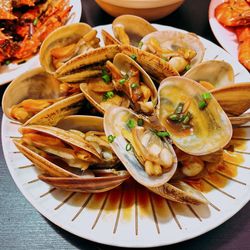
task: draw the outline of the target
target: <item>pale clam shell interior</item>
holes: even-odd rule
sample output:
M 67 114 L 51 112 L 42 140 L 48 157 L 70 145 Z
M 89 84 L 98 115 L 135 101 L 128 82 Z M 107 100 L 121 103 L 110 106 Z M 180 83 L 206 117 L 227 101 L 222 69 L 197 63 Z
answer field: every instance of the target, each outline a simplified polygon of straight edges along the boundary
M 224 61 L 214 60 L 209 60 L 201 63 L 193 67 L 184 74 L 184 76 L 188 78 L 198 82 L 201 81 L 206 81 L 210 83 L 216 87 L 222 87 L 232 83 L 234 83 L 234 72 L 232 66 L 228 63 Z
M 179 47 L 184 48 L 191 48 L 196 51 L 197 55 L 191 60 L 191 66 L 197 65 L 199 63 L 203 60 L 205 50 L 204 46 L 197 36 L 194 34 L 190 33 L 186 33 L 175 31 L 170 30 L 167 30 L 163 31 L 158 31 L 151 33 L 147 35 L 141 40 L 143 43 L 142 50 L 150 51 L 148 50 L 147 43 L 150 38 L 154 37 L 158 40 L 162 48 L 165 49 L 175 50 Z
M 164 127 L 168 130 L 175 145 L 183 151 L 192 155 L 203 155 L 215 152 L 225 146 L 230 141 L 232 134 L 232 126 L 226 114 L 213 96 L 211 96 L 208 105 L 204 110 L 200 110 L 198 105 L 202 94 L 208 92 L 205 88 L 193 81 L 184 77 L 170 77 L 163 81 L 158 91 L 158 108 L 157 113 L 159 120 Z M 173 114 L 177 106 L 181 102 L 185 102 L 187 101 L 191 102 L 188 108 L 193 117 L 192 120 L 192 125 L 191 133 L 185 134 L 184 135 L 168 122 L 167 117 L 171 114 Z
M 171 145 L 169 144 L 167 145 L 173 156 L 174 160 L 173 166 L 169 172 L 164 173 L 160 176 L 149 176 L 145 171 L 143 167 L 135 156 L 132 150 L 130 151 L 126 151 L 126 147 L 127 143 L 126 139 L 122 135 L 122 129 L 127 129 L 127 121 L 132 118 L 137 116 L 133 111 L 128 109 L 116 106 L 114 106 L 107 110 L 104 116 L 104 129 L 107 136 L 110 135 L 117 136 L 112 144 L 111 142 L 111 146 L 113 150 L 135 180 L 141 184 L 147 187 L 157 187 L 162 185 L 168 181 L 174 174 L 177 166 L 177 161 L 175 153 Z

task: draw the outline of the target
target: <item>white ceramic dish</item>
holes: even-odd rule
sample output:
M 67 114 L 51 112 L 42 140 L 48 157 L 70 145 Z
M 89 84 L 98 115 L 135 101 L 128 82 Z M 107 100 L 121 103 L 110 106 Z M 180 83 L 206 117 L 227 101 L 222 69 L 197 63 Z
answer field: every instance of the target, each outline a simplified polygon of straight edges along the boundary
M 209 18 L 209 22 L 214 35 L 223 48 L 231 54 L 234 58 L 238 58 L 238 44 L 236 35 L 232 29 L 228 28 L 226 28 L 218 22 L 215 16 L 214 12 L 216 7 L 220 4 L 224 2 L 223 0 L 211 0 L 209 7 L 209 12 L 208 14 Z
M 41 214 L 60 227 L 76 235 L 89 240 L 110 245 L 128 247 L 148 247 L 168 245 L 196 237 L 218 226 L 227 220 L 240 210 L 250 199 L 250 155 L 243 152 L 250 152 L 250 141 L 246 139 L 247 147 L 240 153 L 243 158 L 242 167 L 237 167 L 238 173 L 235 178 L 242 182 L 231 181 L 220 191 L 216 189 L 204 195 L 212 203 L 208 206 L 187 206 L 164 200 L 132 182 L 126 183 L 116 189 L 106 193 L 93 195 L 85 194 L 78 194 L 56 190 L 41 181 L 37 180 L 38 172 L 24 156 L 19 153 L 12 142 L 12 138 L 20 136 L 18 132 L 19 125 L 12 122 L 3 115 L 2 126 L 2 142 L 4 154 L 9 170 L 16 184 L 22 193 L 28 200 Z M 205 59 L 220 59 L 229 62 L 234 68 L 236 82 L 249 81 L 249 73 L 230 55 L 222 49 L 209 41 L 201 38 L 206 48 Z M 103 28 L 111 33 L 111 25 L 95 27 L 99 32 Z M 249 140 L 250 138 L 250 128 L 245 126 L 244 130 Z M 158 29 L 176 29 L 166 26 L 154 25 Z
M 24 63 L 19 65 L 17 64 L 12 63 L 7 66 L 0 66 L 0 86 L 5 84 L 11 81 L 21 74 L 30 69 L 40 66 L 39 58 L 38 53 Z M 82 7 L 81 0 L 70 0 L 70 5 L 74 6 L 73 7 L 70 13 L 70 18 L 67 23 L 67 24 L 79 22 L 81 17 Z

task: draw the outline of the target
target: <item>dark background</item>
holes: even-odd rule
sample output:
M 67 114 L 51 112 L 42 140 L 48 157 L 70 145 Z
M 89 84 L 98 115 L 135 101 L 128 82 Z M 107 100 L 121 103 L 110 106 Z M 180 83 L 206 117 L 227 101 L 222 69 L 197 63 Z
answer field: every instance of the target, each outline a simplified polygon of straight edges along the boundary
M 70 249 L 116 249 L 116 248 L 91 242 L 73 235 L 54 225 L 37 212 L 23 196 L 17 188 L 8 171 L 4 158 L 3 153 L 1 148 L 0 153 L 0 245 L 0 249 Z M 188 241 L 165 247 L 161 247 L 161 249 L 201 249 L 205 250 L 210 249 L 222 250 L 243 249 L 250 249 L 250 202 L 245 207 L 232 218 L 217 228 L 203 235 Z M 208 10 L 209 0 L 186 0 L 182 7 L 169 16 L 161 20 L 157 21 L 157 23 L 163 24 L 179 28 L 196 33 L 218 44 L 211 31 L 208 21 Z M 93 26 L 111 23 L 113 19 L 104 12 L 96 5 L 94 0 L 82 0 L 82 16 L 81 21 L 86 22 Z M 0 87 L 0 97 L 1 97 L 6 86 Z M 0 114 L 2 118 L 2 110 Z

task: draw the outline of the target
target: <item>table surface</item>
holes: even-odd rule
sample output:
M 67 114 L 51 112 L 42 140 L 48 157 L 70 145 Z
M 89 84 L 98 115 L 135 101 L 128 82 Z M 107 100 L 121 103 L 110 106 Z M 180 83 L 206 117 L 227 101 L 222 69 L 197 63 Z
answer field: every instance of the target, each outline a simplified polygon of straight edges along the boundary
M 56 226 L 39 214 L 22 195 L 16 186 L 9 173 L 4 158 L 3 153 L 1 148 L 0 155 L 0 223 L 1 227 L 0 236 L 0 249 L 82 249 L 116 249 L 116 248 L 95 243 L 78 237 L 71 234 Z M 232 218 L 217 228 L 203 235 L 191 240 L 170 246 L 161 247 L 169 250 L 174 249 L 201 249 L 205 250 L 210 249 L 224 250 L 237 249 L 250 249 L 249 234 L 250 236 L 250 218 L 249 214 L 250 208 L 250 203 L 249 203 Z M 167 17 L 156 22 L 157 23 L 163 24 L 183 29 L 196 33 L 218 44 L 211 31 L 208 21 L 208 10 L 209 0 L 186 0 L 182 7 L 172 14 Z M 93 0 L 82 0 L 82 16 L 81 21 L 86 22 L 93 26 L 111 23 L 113 18 L 101 10 Z M 2 86 L 0 89 L 0 98 L 6 87 Z M 0 114 L 2 118 L 2 109 Z

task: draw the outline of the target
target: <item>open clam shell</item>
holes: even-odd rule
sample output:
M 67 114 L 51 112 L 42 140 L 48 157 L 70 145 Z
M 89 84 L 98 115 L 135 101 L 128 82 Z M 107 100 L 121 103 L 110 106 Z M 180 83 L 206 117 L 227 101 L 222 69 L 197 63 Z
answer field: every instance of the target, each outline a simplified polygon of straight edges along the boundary
M 122 76 L 128 76 L 132 77 L 131 68 L 133 68 L 139 71 L 139 77 L 138 88 L 140 88 L 141 84 L 147 87 L 150 92 L 150 97 L 147 101 L 142 101 L 146 98 L 139 99 L 135 104 L 132 96 L 134 92 L 130 85 L 134 82 L 130 83 L 129 77 L 123 84 L 117 83 L 118 79 L 114 79 L 110 84 L 104 84 L 103 92 L 101 91 L 102 81 L 98 84 L 98 82 L 94 82 L 84 83 L 80 85 L 80 87 L 86 98 L 91 103 L 97 108 L 97 110 L 103 113 L 112 105 L 127 107 L 137 107 L 137 111 L 141 113 L 152 113 L 153 109 L 157 103 L 157 91 L 155 86 L 153 82 L 147 73 L 143 69 L 143 68 L 132 59 L 126 55 L 119 53 L 114 57 L 113 64 Z M 103 95 L 108 91 L 104 90 L 110 87 L 111 90 L 115 90 L 113 97 L 106 100 L 103 99 Z M 96 92 L 99 85 L 98 92 Z M 91 87 L 95 85 L 95 88 Z
M 11 108 L 15 105 L 20 104 L 23 100 L 32 99 L 57 99 L 59 100 L 47 107 L 27 120 L 24 125 L 33 124 L 54 125 L 62 118 L 67 115 L 74 114 L 78 112 L 81 106 L 81 102 L 84 98 L 84 95 L 82 93 L 70 96 L 64 99 L 60 99 L 60 82 L 55 78 L 51 75 L 46 72 L 41 68 L 36 68 L 36 69 L 28 71 L 17 78 L 8 86 L 3 96 L 2 103 L 3 110 L 5 115 L 9 118 L 15 120 L 11 115 Z
M 120 52 L 120 45 L 111 45 L 102 48 L 98 48 L 82 54 L 73 58 L 60 67 L 55 73 L 56 78 L 62 81 L 67 82 L 79 82 L 83 81 L 88 78 L 96 76 L 101 75 L 103 67 L 107 60 L 112 60 L 116 54 Z
M 242 83 L 232 84 L 227 86 L 212 90 L 211 92 L 223 109 L 227 114 L 228 115 L 231 122 L 233 124 L 237 125 L 246 123 L 250 121 L 250 115 L 249 111 L 247 114 L 247 112 L 250 108 L 250 83 L 248 82 L 244 82 L 246 83 Z
M 153 54 L 148 52 L 129 45 L 121 45 L 122 53 L 123 53 L 129 56 L 132 56 L 136 58 L 136 62 L 141 65 L 141 66 L 155 81 L 159 83 L 167 77 L 174 76 L 178 76 L 179 74 L 175 69 L 175 68 L 171 66 L 168 62 L 157 56 Z
M 202 60 L 204 56 L 205 49 L 204 46 L 200 40 L 197 36 L 191 33 L 185 33 L 177 31 L 167 30 L 163 30 L 165 31 L 157 31 L 149 34 L 144 37 L 141 42 L 143 43 L 142 50 L 151 51 L 149 52 L 155 53 L 155 49 L 153 52 L 150 48 L 150 42 L 152 39 L 156 39 L 156 40 L 159 45 L 161 50 L 162 49 L 168 53 L 173 54 L 173 52 L 176 52 L 181 49 L 190 50 L 190 49 L 196 53 L 196 55 L 191 59 L 190 64 L 191 68 L 195 65 L 199 64 Z M 178 65 L 177 66 L 175 61 L 171 62 L 170 63 L 171 59 L 169 63 L 176 68 L 180 72 L 179 68 L 181 69 L 182 67 Z M 160 56 L 164 57 L 164 55 Z M 184 57 L 186 56 L 185 54 Z
M 103 40 L 105 46 L 119 44 L 121 44 L 119 40 L 118 40 L 105 30 L 103 28 L 101 32 Z
M 137 120 L 139 117 L 132 111 L 122 107 L 114 106 L 107 110 L 104 116 L 104 128 L 106 135 L 111 135 L 115 137 L 114 141 L 111 144 L 111 146 L 118 157 L 124 165 L 134 179 L 141 184 L 147 187 L 158 187 L 162 185 L 168 181 L 174 174 L 177 166 L 177 161 L 175 153 L 171 145 L 164 139 L 163 148 L 167 149 L 167 150 L 171 156 L 172 160 L 171 166 L 169 167 L 168 171 L 164 171 L 160 176 L 149 175 L 145 170 L 140 160 L 140 156 L 135 157 L 135 151 L 126 149 L 128 145 L 123 133 L 125 129 L 125 131 L 129 131 L 128 124 L 127 126 L 129 120 Z M 142 126 L 149 130 L 145 121 L 145 125 Z M 153 136 L 157 137 L 157 135 L 153 135 L 150 140 L 154 140 Z
M 188 78 L 198 82 L 203 81 L 205 81 L 209 83 L 216 88 L 225 86 L 234 83 L 234 72 L 232 66 L 228 63 L 224 61 L 214 60 L 210 60 L 203 62 L 193 67 L 184 74 L 184 76 Z
M 126 180 L 130 177 L 129 173 L 125 170 L 118 170 L 120 171 L 114 170 L 107 169 L 103 170 L 93 170 L 95 177 L 87 176 L 83 178 L 71 177 L 72 178 L 62 177 L 54 177 L 43 175 L 39 175 L 38 178 L 48 184 L 60 189 L 73 192 L 96 193 L 105 192 L 110 190 L 122 184 Z
M 115 36 L 122 44 L 130 44 L 136 46 L 138 46 L 139 43 L 142 38 L 148 34 L 157 31 L 157 29 L 152 26 L 149 22 L 142 18 L 137 16 L 131 15 L 122 15 L 114 19 L 112 24 L 112 28 Z
M 47 72 L 52 73 L 56 71 L 57 67 L 64 63 L 73 57 L 78 55 L 98 46 L 96 35 L 96 31 L 93 30 L 88 24 L 84 23 L 76 23 L 72 24 L 58 28 L 47 37 L 43 43 L 41 47 L 39 55 L 40 57 L 40 62 L 43 67 Z M 62 58 L 56 62 L 57 58 Z
M 208 92 L 206 89 L 195 82 L 184 77 L 170 77 L 163 81 L 158 91 L 158 108 L 157 113 L 159 120 L 163 127 L 165 127 L 170 134 L 175 145 L 183 151 L 192 155 L 203 155 L 215 152 L 222 148 L 230 141 L 232 134 L 232 126 L 226 114 L 213 96 L 209 95 L 208 105 L 201 110 L 199 106 L 201 102 L 205 102 L 202 98 L 203 94 Z M 186 126 L 187 124 L 179 120 L 173 121 L 172 119 L 172 115 L 178 116 L 176 109 L 182 102 L 185 112 L 185 117 L 189 111 L 190 124 Z
M 45 156 L 37 151 L 31 146 L 27 146 L 25 141 L 19 140 L 13 140 L 18 149 L 40 169 L 42 170 L 43 174 L 39 178 L 52 185 L 59 188 L 81 192 L 103 192 L 116 187 L 129 177 L 128 172 L 124 170 L 106 169 L 93 169 L 95 170 L 88 169 L 84 171 L 76 167 L 71 166 L 55 159 L 51 156 Z M 39 133 L 39 135 L 43 134 L 54 137 L 56 140 L 60 139 L 61 141 L 85 151 L 89 153 L 94 157 L 98 159 L 100 158 L 100 154 L 93 144 L 87 143 L 88 141 L 82 138 L 80 134 L 76 133 L 76 130 L 82 131 L 78 133 L 93 131 L 103 131 L 103 119 L 99 117 L 85 116 L 69 116 L 64 119 L 66 120 L 61 120 L 59 124 L 60 128 L 36 125 L 23 127 L 19 130 L 23 134 L 33 132 Z M 41 145 L 40 150 L 44 148 L 45 152 L 50 152 Z M 47 142 L 41 141 L 42 145 Z M 115 164 L 118 162 L 116 161 L 111 164 Z M 73 128 L 75 132 L 71 132 Z M 58 156 L 64 152 L 62 151 Z M 111 168 L 114 165 L 110 165 Z

